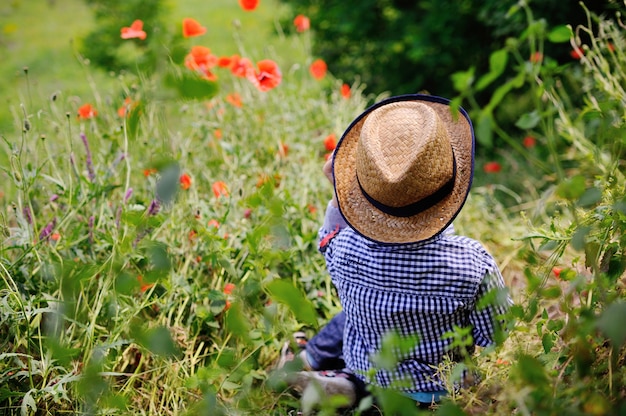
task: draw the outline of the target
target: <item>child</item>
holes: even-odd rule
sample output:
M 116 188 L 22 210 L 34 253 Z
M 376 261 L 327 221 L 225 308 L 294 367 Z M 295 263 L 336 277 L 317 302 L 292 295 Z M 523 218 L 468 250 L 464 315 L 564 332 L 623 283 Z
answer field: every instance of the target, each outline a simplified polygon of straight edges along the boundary
M 482 297 L 492 290 L 503 292 L 504 283 L 496 263 L 479 242 L 455 234 L 451 224 L 465 203 L 473 177 L 474 134 L 470 119 L 463 109 L 453 114 L 447 99 L 417 94 L 393 97 L 373 105 L 351 123 L 339 142 L 332 158 L 324 167 L 324 172 L 334 186 L 334 195 L 327 208 L 325 221 L 319 232 L 319 250 L 325 257 L 328 271 L 337 290 L 343 311 L 307 343 L 301 355 L 305 369 L 320 370 L 334 367 L 342 370 L 332 372 L 314 371 L 302 372 L 292 379 L 294 385 L 303 389 L 313 379 L 327 391 L 343 393 L 353 403 L 363 394 L 367 383 L 398 390 L 419 403 L 437 402 L 447 392 L 437 373 L 437 367 L 447 355 L 454 355 L 449 347 L 452 340 L 443 336 L 457 327 L 470 327 L 474 345 L 482 346 L 493 345 L 497 322 L 510 303 L 508 296 L 500 294 L 488 305 L 479 304 Z M 417 339 L 415 348 L 395 357 L 397 364 L 392 368 L 378 367 L 372 359 L 380 351 L 383 339 L 390 334 Z

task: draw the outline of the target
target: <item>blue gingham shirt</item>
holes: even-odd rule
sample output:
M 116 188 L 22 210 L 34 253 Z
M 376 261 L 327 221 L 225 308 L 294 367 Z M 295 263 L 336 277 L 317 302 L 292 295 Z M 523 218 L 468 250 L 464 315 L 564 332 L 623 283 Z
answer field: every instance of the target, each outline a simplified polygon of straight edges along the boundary
M 338 209 L 329 204 L 324 224 L 319 231 L 319 249 L 325 256 L 328 271 L 337 290 L 346 318 L 343 352 L 346 366 L 365 382 L 373 382 L 383 387 L 391 387 L 402 381 L 401 390 L 409 393 L 438 391 L 446 388 L 437 376 L 437 367 L 449 351 L 450 339 L 442 339 L 442 335 L 459 327 L 471 326 L 474 343 L 479 346 L 492 345 L 497 318 L 507 310 L 510 300 L 504 291 L 504 282 L 495 261 L 479 242 L 466 237 L 454 235 L 452 226 L 437 236 L 423 242 L 394 245 L 376 243 L 361 236 L 346 224 Z M 394 331 L 401 336 L 419 336 L 419 341 L 413 350 L 399 358 L 394 370 L 375 368 L 375 380 L 365 376 L 375 367 L 370 358 L 379 351 L 384 336 Z M 482 308 L 477 307 L 478 299 L 493 289 L 500 289 L 499 301 Z

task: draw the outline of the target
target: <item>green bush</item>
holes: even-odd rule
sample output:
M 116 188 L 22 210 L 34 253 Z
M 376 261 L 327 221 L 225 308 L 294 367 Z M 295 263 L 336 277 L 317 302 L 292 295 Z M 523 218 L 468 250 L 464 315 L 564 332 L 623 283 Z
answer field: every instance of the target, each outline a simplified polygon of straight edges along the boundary
M 491 51 L 501 48 L 508 37 L 519 35 L 526 27 L 525 19 L 516 15 L 511 16 L 508 11 L 517 4 L 518 0 L 492 0 L 477 2 L 453 0 L 367 0 L 355 2 L 336 0 L 283 0 L 294 8 L 295 12 L 309 15 L 314 33 L 313 54 L 325 59 L 331 72 L 339 78 L 346 80 L 360 79 L 367 87 L 366 91 L 377 94 L 387 91 L 397 94 L 425 91 L 445 97 L 454 93 L 449 77 L 453 73 L 473 66 L 480 72 L 488 70 L 488 58 Z M 529 2 L 538 19 L 544 19 L 549 26 L 584 23 L 585 14 L 575 1 L 542 0 Z M 608 1 L 593 1 L 589 6 L 594 11 L 601 12 L 615 7 Z M 560 61 L 569 59 L 569 49 L 555 49 L 548 52 Z

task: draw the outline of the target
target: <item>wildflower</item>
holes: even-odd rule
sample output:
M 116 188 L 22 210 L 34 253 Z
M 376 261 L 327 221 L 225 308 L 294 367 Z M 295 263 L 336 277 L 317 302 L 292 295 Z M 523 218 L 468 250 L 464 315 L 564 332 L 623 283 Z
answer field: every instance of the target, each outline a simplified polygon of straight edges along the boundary
M 194 230 L 190 230 L 188 234 L 188 240 L 191 242 L 193 242 L 197 236 L 197 232 Z
M 271 60 L 268 59 L 257 62 L 257 70 L 249 69 L 246 75 L 247 77 L 260 91 L 265 92 L 277 87 L 282 82 L 282 74 L 277 64 Z
M 185 58 L 184 63 L 186 67 L 201 74 L 205 78 L 212 81 L 217 80 L 217 76 L 211 72 L 211 69 L 217 65 L 218 57 L 212 54 L 209 48 L 202 46 L 193 46 L 189 54 Z
M 89 119 L 94 117 L 98 114 L 96 109 L 95 109 L 91 104 L 87 103 L 78 108 L 78 117 L 82 119 Z
M 231 57 L 222 56 L 218 58 L 217 62 L 217 66 L 221 67 L 222 68 L 230 68 L 233 63 L 233 58 Z
M 306 31 L 310 29 L 310 19 L 307 17 L 301 14 L 299 14 L 294 18 L 293 23 L 295 27 L 297 32 L 301 33 Z
M 252 213 L 252 209 L 250 208 L 246 208 L 248 209 L 245 209 L 243 216 L 247 219 L 251 217 Z
M 335 134 L 331 133 L 324 140 L 324 146 L 327 151 L 332 151 L 335 149 L 337 141 L 336 136 Z
M 227 186 L 223 181 L 216 181 L 212 186 L 212 190 L 214 194 L 215 197 L 218 198 L 222 196 L 228 197 L 229 193 Z
M 53 230 L 56 225 L 56 218 L 55 218 L 45 226 L 42 230 L 39 235 L 39 239 L 40 241 L 47 240 L 51 235 Z
M 224 136 L 223 135 L 222 130 L 218 128 L 219 129 L 215 129 L 213 133 L 214 137 L 219 140 L 220 139 Z
M 147 35 L 145 31 L 143 31 L 143 20 L 135 20 L 130 27 L 121 27 L 121 38 L 124 39 L 138 38 L 142 40 L 146 39 Z
M 159 202 L 157 199 L 153 199 L 149 205 L 147 214 L 150 215 L 155 215 L 159 212 L 160 206 Z
M 254 11 L 257 7 L 259 3 L 259 0 L 239 0 L 239 3 L 241 7 L 244 11 Z
M 483 169 L 485 173 L 496 173 L 500 172 L 502 168 L 499 162 L 492 161 L 484 164 Z
M 317 208 L 316 206 L 312 204 L 308 204 L 307 207 L 309 213 L 314 214 L 317 212 Z
M 580 47 L 576 47 L 570 51 L 570 56 L 575 59 L 579 60 L 584 56 L 584 52 Z
M 131 97 L 126 97 L 122 106 L 118 108 L 117 113 L 120 118 L 123 118 L 129 114 L 129 110 L 133 107 L 135 106 L 135 105 Z
M 25 206 L 22 211 L 23 216 L 27 222 L 28 224 L 32 225 L 33 222 L 32 215 L 30 207 L 26 206 Z
M 247 58 L 242 58 L 238 55 L 233 55 L 231 58 L 231 72 L 234 76 L 242 78 L 246 77 L 249 71 L 253 69 L 253 63 Z
M 343 98 L 348 99 L 351 97 L 351 89 L 349 85 L 344 83 L 341 87 L 341 94 Z
M 556 266 L 552 268 L 552 273 L 555 277 L 555 278 L 559 279 L 560 277 L 560 275 L 563 269 L 560 267 Z
M 57 200 L 59 197 L 59 195 L 57 194 L 52 194 L 49 199 L 49 202 L 53 202 Z
M 202 26 L 199 22 L 192 18 L 184 18 L 182 27 L 183 37 L 188 38 L 202 35 L 206 32 L 206 28 Z
M 94 241 L 94 232 L 95 218 L 93 215 L 89 217 L 88 222 L 88 231 L 89 229 L 88 235 L 89 241 L 92 245 Z
M 278 145 L 278 152 L 279 156 L 285 158 L 288 154 L 289 149 L 288 145 L 282 142 L 279 142 Z
M 241 108 L 243 106 L 240 94 L 236 93 L 231 93 L 233 94 L 228 94 L 226 97 L 226 101 L 232 105 L 238 108 Z
M 607 44 L 607 49 L 611 52 L 615 52 L 615 47 L 613 43 L 609 42 Z
M 191 186 L 192 181 L 190 176 L 187 174 L 185 173 L 181 175 L 179 179 L 181 188 L 184 190 L 188 190 Z
M 143 173 L 145 177 L 149 177 L 150 175 L 155 174 L 158 172 L 156 168 L 147 168 L 143 170 Z
M 126 192 L 124 198 L 124 204 L 126 204 L 128 202 L 131 197 L 133 193 L 133 188 L 129 187 Z
M 532 136 L 525 136 L 523 140 L 523 146 L 527 148 L 531 148 L 535 146 L 536 144 L 536 139 Z
M 143 294 L 145 292 L 154 286 L 154 283 L 144 283 L 143 278 L 143 276 L 139 275 L 137 277 L 138 282 L 140 286 L 140 290 Z
M 58 233 L 52 233 L 50 237 L 53 241 L 59 241 L 61 237 L 62 236 Z
M 227 283 L 225 285 L 224 284 L 223 293 L 227 295 L 231 295 L 235 289 L 236 288 L 235 284 L 231 283 Z
M 89 145 L 85 134 L 81 132 L 80 136 L 86 150 L 86 162 L 88 173 L 89 178 L 91 182 L 95 182 L 95 175 L 92 158 L 90 151 Z
M 213 219 L 212 219 L 207 223 L 208 227 L 212 227 L 216 229 L 218 229 L 220 225 L 220 224 L 217 220 Z
M 543 59 L 543 55 L 542 53 L 537 51 L 537 52 L 532 53 L 529 59 L 530 62 L 533 63 L 538 64 L 536 63 L 541 63 Z
M 320 80 L 324 78 L 326 74 L 327 70 L 327 64 L 321 59 L 315 59 L 317 60 L 313 61 L 309 68 L 309 70 L 311 74 L 316 80 Z

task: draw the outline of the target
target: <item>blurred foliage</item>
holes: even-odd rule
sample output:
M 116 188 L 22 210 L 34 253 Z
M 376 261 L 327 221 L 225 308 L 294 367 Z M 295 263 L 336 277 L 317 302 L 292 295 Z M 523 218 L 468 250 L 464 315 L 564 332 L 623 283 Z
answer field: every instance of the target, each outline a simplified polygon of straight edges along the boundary
M 337 77 L 348 81 L 358 79 L 366 85 L 366 91 L 377 94 L 387 91 L 394 95 L 424 91 L 446 97 L 454 93 L 449 77 L 452 73 L 474 67 L 480 72 L 488 71 L 489 53 L 503 46 L 507 38 L 520 34 L 527 27 L 524 16 L 509 14 L 509 10 L 520 2 L 516 0 L 488 0 L 479 2 L 464 0 L 366 0 L 355 2 L 336 0 L 281 0 L 293 6 L 294 11 L 309 16 L 314 33 L 313 54 L 321 57 L 327 62 L 329 70 Z M 586 17 L 577 0 L 528 1 L 537 19 L 544 19 L 548 26 L 567 24 L 575 25 L 586 22 Z M 614 1 L 589 1 L 589 8 L 599 13 L 613 9 Z M 545 52 L 561 62 L 570 60 L 568 49 L 554 48 Z
M 165 55 L 164 44 L 171 44 L 171 33 L 164 21 L 170 9 L 166 0 L 83 0 L 92 9 L 95 23 L 91 31 L 83 38 L 80 47 L 80 53 L 95 66 L 108 71 L 128 70 L 153 73 L 159 62 L 159 58 Z M 129 41 L 121 38 L 120 31 L 122 27 L 128 27 L 136 20 L 142 20 L 148 37 L 144 40 L 134 39 Z

